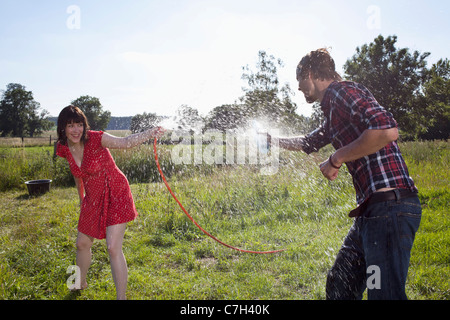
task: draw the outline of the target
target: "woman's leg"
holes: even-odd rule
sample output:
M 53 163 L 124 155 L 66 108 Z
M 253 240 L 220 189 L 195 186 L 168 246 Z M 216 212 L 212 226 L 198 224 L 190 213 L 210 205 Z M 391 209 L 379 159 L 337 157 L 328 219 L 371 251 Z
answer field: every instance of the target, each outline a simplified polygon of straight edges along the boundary
M 118 300 L 122 300 L 126 299 L 126 293 L 128 273 L 126 261 L 122 249 L 122 244 L 125 231 L 126 227 L 126 223 L 114 225 L 107 227 L 106 235 L 106 239 L 108 251 L 110 258 L 111 267 L 113 278 L 116 288 L 116 294 Z
M 79 232 L 78 233 L 76 244 L 77 249 L 76 260 L 77 265 L 80 269 L 80 281 L 81 287 L 76 289 L 84 289 L 87 287 L 87 283 L 86 276 L 91 263 L 91 249 L 93 242 L 94 238 Z

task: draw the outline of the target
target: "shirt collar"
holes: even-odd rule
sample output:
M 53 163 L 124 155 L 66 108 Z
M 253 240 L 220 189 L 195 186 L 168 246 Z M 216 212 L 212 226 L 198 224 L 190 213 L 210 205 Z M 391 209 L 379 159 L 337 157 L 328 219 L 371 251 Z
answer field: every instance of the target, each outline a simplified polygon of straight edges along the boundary
M 320 104 L 322 110 L 325 114 L 325 115 L 329 112 L 331 105 L 331 98 L 333 95 L 333 93 L 334 89 L 339 82 L 337 81 L 333 81 L 328 87 L 325 92 L 324 95 L 324 96 Z

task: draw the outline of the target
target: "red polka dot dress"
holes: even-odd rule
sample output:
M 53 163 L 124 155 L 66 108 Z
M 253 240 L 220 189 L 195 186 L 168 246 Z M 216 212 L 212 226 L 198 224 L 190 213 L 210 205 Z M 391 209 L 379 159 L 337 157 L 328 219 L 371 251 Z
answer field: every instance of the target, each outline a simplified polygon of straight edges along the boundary
M 106 228 L 109 226 L 129 222 L 135 219 L 138 215 L 127 179 L 116 165 L 108 149 L 101 145 L 103 131 L 87 131 L 88 140 L 85 143 L 82 162 L 80 168 L 76 163 L 68 147 L 58 143 L 56 154 L 61 157 L 66 158 L 70 166 L 70 169 L 74 177 L 82 178 L 85 191 L 85 196 L 81 206 L 80 216 L 78 226 L 78 231 L 82 233 L 98 239 L 102 239 L 106 238 Z

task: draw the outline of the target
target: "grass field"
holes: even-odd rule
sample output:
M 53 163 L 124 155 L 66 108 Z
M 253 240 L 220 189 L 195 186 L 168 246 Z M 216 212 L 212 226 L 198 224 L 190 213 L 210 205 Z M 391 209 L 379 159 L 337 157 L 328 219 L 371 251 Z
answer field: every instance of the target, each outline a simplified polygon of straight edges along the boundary
M 258 168 L 247 166 L 172 166 L 169 159 L 169 146 L 160 147 L 164 170 L 171 171 L 169 182 L 182 203 L 201 226 L 223 241 L 242 248 L 257 250 L 288 249 L 282 253 L 267 255 L 241 253 L 222 246 L 200 232 L 181 211 L 157 177 L 150 146 L 143 146 L 132 152 L 114 152 L 118 165 L 129 177 L 139 217 L 128 226 L 123 247 L 129 268 L 128 299 L 284 299 L 289 300 L 324 299 L 326 275 L 352 222 L 347 215 L 354 205 L 354 192 L 350 177 L 344 167 L 336 181 L 330 182 L 321 176 L 317 164 L 327 158 L 330 148 L 312 156 L 294 152 L 282 152 L 278 174 L 269 176 L 260 175 Z M 75 264 L 75 241 L 79 207 L 77 193 L 63 159 L 52 161 L 52 147 L 2 148 L 0 152 L 1 185 L 0 218 L 0 299 L 116 299 L 105 241 L 95 241 L 93 248 L 93 261 L 88 276 L 89 287 L 81 293 L 70 293 L 67 287 L 68 267 Z M 406 292 L 410 299 L 434 299 L 445 300 L 450 298 L 450 236 L 448 163 L 449 165 L 449 142 L 413 142 L 400 144 L 411 174 L 418 186 L 423 207 L 423 219 L 413 248 Z M 29 197 L 22 181 L 44 176 L 55 180 L 51 192 L 39 197 Z

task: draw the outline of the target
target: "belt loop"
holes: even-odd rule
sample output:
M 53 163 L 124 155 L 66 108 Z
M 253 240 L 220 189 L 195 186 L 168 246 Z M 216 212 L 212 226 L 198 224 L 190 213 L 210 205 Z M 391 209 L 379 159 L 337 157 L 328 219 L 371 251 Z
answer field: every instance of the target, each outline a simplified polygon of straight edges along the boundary
M 397 205 L 399 203 L 400 203 L 401 198 L 400 194 L 399 189 L 395 189 L 392 191 L 394 191 L 396 198 Z

